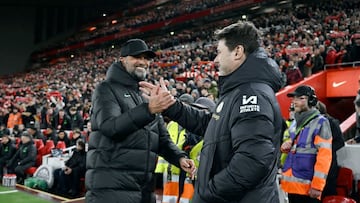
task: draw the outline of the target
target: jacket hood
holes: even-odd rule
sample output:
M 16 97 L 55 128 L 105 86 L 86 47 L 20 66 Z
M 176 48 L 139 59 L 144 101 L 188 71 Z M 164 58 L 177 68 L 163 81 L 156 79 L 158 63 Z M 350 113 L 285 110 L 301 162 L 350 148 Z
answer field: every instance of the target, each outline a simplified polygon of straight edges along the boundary
M 242 84 L 255 82 L 256 83 L 264 83 L 268 85 L 276 92 L 281 88 L 281 75 L 278 66 L 274 60 L 268 57 L 264 49 L 263 48 L 259 48 L 250 54 L 241 66 L 232 73 L 226 76 L 219 76 L 219 90 L 220 94 L 223 94 Z
M 116 63 L 113 63 L 109 68 L 106 74 L 106 80 L 117 83 L 121 83 L 122 85 L 138 89 L 138 83 L 137 79 L 127 72 L 125 68 L 120 62 Z

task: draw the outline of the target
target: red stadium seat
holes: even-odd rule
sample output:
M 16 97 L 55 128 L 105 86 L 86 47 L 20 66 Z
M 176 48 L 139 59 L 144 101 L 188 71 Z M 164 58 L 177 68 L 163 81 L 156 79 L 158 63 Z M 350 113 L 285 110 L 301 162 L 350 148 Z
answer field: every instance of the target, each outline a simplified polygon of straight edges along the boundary
M 51 149 L 54 148 L 55 148 L 55 146 L 53 140 L 47 140 L 45 146 L 45 154 L 50 154 L 51 153 Z
M 356 203 L 356 201 L 350 198 L 345 197 L 341 196 L 328 196 L 324 198 L 322 202 L 323 203 Z
M 25 172 L 27 175 L 32 176 L 34 176 L 33 175 L 39 166 L 41 166 L 42 162 L 42 158 L 46 153 L 46 148 L 41 139 L 34 139 L 34 144 L 37 150 L 37 153 L 35 166 L 28 168 Z
M 44 147 L 44 144 L 42 139 L 34 139 L 34 142 L 37 149 L 42 148 L 40 147 Z
M 65 149 L 66 147 L 66 145 L 64 141 L 58 141 L 56 147 L 56 148 L 61 149 Z
M 341 196 L 349 197 L 351 195 L 352 191 L 354 178 L 352 170 L 348 168 L 342 167 L 339 168 L 339 170 L 336 185 L 336 190 L 338 195 Z
M 31 167 L 25 170 L 25 174 L 30 175 L 28 176 L 33 176 L 33 175 L 37 169 L 37 167 Z

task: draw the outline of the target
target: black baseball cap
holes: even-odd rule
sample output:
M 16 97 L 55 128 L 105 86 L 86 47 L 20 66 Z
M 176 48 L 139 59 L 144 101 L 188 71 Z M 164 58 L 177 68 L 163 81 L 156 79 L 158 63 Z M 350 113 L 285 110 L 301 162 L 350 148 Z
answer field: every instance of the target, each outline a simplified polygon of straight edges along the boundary
M 123 45 L 120 52 L 120 56 L 124 57 L 127 56 L 136 56 L 144 53 L 145 54 L 150 58 L 153 58 L 157 55 L 150 49 L 149 49 L 147 45 L 143 40 L 139 39 L 130 39 Z
M 210 111 L 210 112 L 214 112 L 216 105 L 214 101 L 206 97 L 200 97 L 192 104 L 191 105 L 193 106 L 200 109 L 206 109 Z
M 300 85 L 302 86 L 298 86 L 295 90 L 296 91 L 287 94 L 287 97 L 302 96 L 307 96 L 309 97 L 315 95 L 315 91 L 314 90 L 311 86 L 305 85 Z

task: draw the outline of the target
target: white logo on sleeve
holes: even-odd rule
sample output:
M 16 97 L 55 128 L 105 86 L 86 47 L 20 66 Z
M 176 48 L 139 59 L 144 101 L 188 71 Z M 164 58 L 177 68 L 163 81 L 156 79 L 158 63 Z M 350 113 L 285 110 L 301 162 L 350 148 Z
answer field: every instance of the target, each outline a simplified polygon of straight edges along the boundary
M 260 107 L 257 103 L 257 96 L 251 96 L 243 95 L 242 100 L 242 105 L 240 107 L 240 113 L 254 112 L 258 112 L 260 111 Z
M 244 95 L 243 96 L 242 104 L 245 105 L 250 103 L 253 104 L 257 104 L 257 96 L 252 96 L 246 97 L 248 96 Z

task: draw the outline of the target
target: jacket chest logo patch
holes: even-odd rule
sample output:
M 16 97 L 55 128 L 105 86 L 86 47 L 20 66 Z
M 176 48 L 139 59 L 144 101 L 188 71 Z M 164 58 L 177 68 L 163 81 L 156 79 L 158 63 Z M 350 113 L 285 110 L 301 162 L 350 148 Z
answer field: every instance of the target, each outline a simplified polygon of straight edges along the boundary
M 216 109 L 216 113 L 220 113 L 224 105 L 224 104 L 223 100 L 217 107 Z
M 257 96 L 251 96 L 243 95 L 242 100 L 242 105 L 240 107 L 240 113 L 255 112 L 259 112 L 260 110 L 260 106 L 258 104 L 257 100 L 258 100 Z

